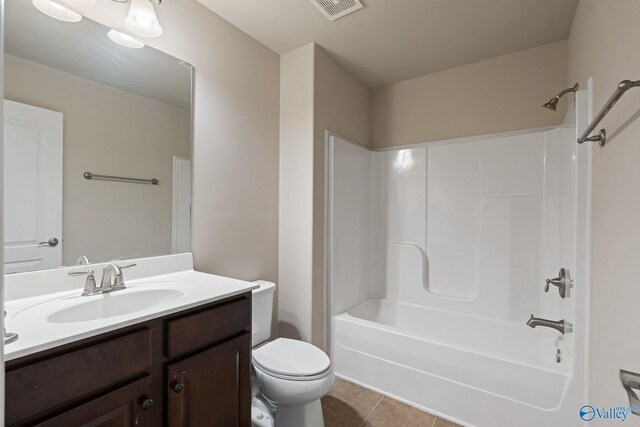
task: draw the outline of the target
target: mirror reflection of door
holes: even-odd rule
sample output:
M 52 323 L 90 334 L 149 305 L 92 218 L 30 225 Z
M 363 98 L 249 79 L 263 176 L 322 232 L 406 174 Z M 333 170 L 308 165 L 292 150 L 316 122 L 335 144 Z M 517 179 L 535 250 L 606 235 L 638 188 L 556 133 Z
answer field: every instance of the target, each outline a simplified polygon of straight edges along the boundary
M 191 248 L 191 163 L 190 159 L 174 155 L 173 160 L 173 216 L 172 239 L 172 250 L 173 254 L 190 252 Z
M 132 48 L 116 43 L 107 36 L 110 29 L 85 17 L 81 21 L 71 24 L 46 16 L 26 0 L 5 0 L 3 81 L 5 99 L 60 112 L 58 161 L 49 159 L 51 146 L 47 127 L 32 121 L 33 117 L 7 118 L 8 137 L 14 135 L 5 173 L 10 211 L 1 218 L 7 231 L 7 272 L 18 272 L 76 265 L 79 258 L 86 257 L 92 263 L 97 263 L 190 252 L 190 181 L 188 175 L 192 121 L 192 67 L 182 60 L 148 46 Z M 173 202 L 173 156 L 179 156 L 187 162 L 180 162 L 176 203 Z M 126 178 L 121 180 L 85 179 L 84 172 Z M 157 186 L 125 179 L 157 179 Z M 48 240 L 58 238 L 58 244 L 50 247 Z M 64 115 L 64 140 L 62 148 L 62 115 Z M 45 110 L 34 109 L 36 118 Z M 53 197 L 58 201 L 54 209 L 50 201 Z M 174 225 L 173 204 L 177 213 Z
M 53 111 L 16 102 L 4 100 L 4 153 L 3 157 L 4 171 L 4 235 L 5 273 L 13 273 L 59 267 L 62 262 L 62 218 L 63 114 Z

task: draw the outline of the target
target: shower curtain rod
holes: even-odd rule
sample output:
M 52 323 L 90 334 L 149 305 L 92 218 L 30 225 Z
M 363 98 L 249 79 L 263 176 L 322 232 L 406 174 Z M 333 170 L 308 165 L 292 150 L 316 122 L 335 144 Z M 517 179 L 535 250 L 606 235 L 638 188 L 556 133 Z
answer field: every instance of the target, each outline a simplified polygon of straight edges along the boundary
M 589 136 L 600 122 L 607 114 L 627 90 L 631 89 L 631 88 L 640 86 L 640 80 L 635 81 L 623 80 L 618 84 L 616 89 L 605 105 L 591 123 L 585 130 L 583 134 L 576 140 L 580 145 L 586 141 L 597 142 L 602 148 L 606 142 L 606 130 L 601 128 L 598 134 L 596 135 Z

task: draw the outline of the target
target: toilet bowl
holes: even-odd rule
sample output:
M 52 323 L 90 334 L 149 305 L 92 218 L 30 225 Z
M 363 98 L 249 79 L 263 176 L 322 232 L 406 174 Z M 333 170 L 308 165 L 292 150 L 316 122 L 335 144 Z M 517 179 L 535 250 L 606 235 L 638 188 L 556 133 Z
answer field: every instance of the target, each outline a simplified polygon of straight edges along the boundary
M 261 393 L 275 408 L 275 427 L 324 427 L 320 398 L 330 390 L 334 380 L 333 368 L 329 357 L 320 349 L 306 342 L 284 338 L 279 338 L 267 343 L 266 341 L 270 334 L 272 298 L 275 285 L 268 282 L 259 281 L 260 288 L 253 291 L 253 340 L 252 361 L 254 384 L 260 390 L 253 390 L 253 394 Z

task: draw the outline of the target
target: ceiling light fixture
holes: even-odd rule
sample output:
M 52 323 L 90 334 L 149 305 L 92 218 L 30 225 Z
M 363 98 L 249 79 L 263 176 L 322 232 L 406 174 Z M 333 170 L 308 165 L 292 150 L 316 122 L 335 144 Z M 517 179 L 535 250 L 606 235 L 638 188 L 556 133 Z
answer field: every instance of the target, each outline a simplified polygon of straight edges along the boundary
M 145 43 L 126 34 L 113 29 L 111 29 L 107 34 L 109 38 L 114 42 L 120 45 L 130 48 L 143 48 L 145 45 Z
M 66 0 L 66 2 L 79 7 L 92 7 L 96 5 L 96 0 Z
M 69 22 L 77 22 L 81 21 L 82 17 L 79 13 L 73 11 L 62 5 L 51 0 L 33 0 L 32 2 L 35 7 L 40 11 L 45 14 L 51 17 L 62 21 Z
M 132 32 L 140 36 L 147 37 L 158 37 L 163 34 L 163 29 L 159 23 L 153 6 L 149 0 L 131 0 L 129 12 L 124 21 L 125 26 Z

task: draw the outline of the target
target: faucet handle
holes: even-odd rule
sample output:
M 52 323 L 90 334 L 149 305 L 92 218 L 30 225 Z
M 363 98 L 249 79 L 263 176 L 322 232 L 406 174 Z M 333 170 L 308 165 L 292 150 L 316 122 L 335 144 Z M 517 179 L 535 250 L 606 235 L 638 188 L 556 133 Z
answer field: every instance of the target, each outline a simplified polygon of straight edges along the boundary
M 128 265 L 122 266 L 121 266 L 115 263 L 114 263 L 106 265 L 102 270 L 106 271 L 110 269 L 113 269 L 114 273 L 118 275 L 122 274 L 121 270 L 136 266 L 138 264 L 134 263 Z
M 6 331 L 6 327 L 3 323 L 2 335 L 3 333 L 3 344 L 8 344 L 18 339 L 18 334 L 16 333 L 9 333 Z M 5 309 L 3 312 L 3 317 L 6 317 L 7 313 Z
M 89 270 L 87 271 L 77 271 L 68 273 L 69 276 L 86 276 L 85 284 L 83 289 L 82 296 L 95 295 L 101 291 L 97 287 L 93 270 Z
M 71 276 L 89 276 L 94 275 L 94 271 L 93 270 L 89 270 L 87 271 L 79 271 L 69 272 L 68 275 Z
M 569 291 L 573 284 L 573 282 L 571 279 L 569 269 L 561 268 L 558 274 L 558 278 L 547 279 L 544 289 L 545 293 L 549 291 L 550 285 L 554 285 L 558 288 L 561 298 L 565 298 L 569 295 Z
M 119 266 L 116 264 L 112 264 L 116 268 L 115 272 L 116 274 L 114 277 L 110 290 L 114 291 L 117 290 L 121 290 L 126 288 L 124 281 L 122 270 L 138 265 L 134 263 L 124 266 Z

